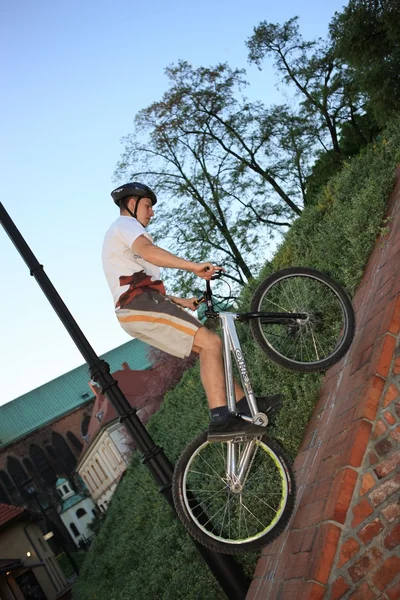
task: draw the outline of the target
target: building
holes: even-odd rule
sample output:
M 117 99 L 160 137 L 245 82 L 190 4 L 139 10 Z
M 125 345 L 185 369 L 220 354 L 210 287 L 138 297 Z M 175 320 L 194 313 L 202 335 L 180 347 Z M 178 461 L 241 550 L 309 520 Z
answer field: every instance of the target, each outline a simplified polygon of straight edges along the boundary
M 116 412 L 106 397 L 101 393 L 99 389 L 94 387 L 93 390 L 96 395 L 83 449 L 75 470 L 82 478 L 93 500 L 101 512 L 105 511 L 117 486 L 127 467 L 133 447 L 124 426 L 120 423 Z M 149 400 L 149 390 L 160 390 L 163 386 L 163 375 L 159 369 L 133 372 L 125 368 L 112 374 L 131 406 L 136 408 L 138 416 L 145 425 L 151 415 L 157 411 L 162 401 L 163 395 L 154 395 Z M 132 394 L 132 377 L 136 383 Z
M 0 600 L 23 600 L 27 598 L 38 600 L 53 600 L 68 587 L 68 583 L 48 543 L 43 537 L 43 533 L 38 525 L 41 515 L 21 507 L 0 503 Z
M 61 519 L 74 542 L 79 547 L 82 543 L 83 545 L 93 536 L 88 526 L 96 515 L 95 507 L 92 499 L 83 493 L 76 493 L 70 481 L 65 478 L 59 478 L 56 483 L 56 489 L 60 496 L 61 500 L 61 504 L 59 508 L 59 514 Z
M 66 541 L 70 541 L 70 530 L 66 530 L 59 513 L 60 497 L 56 490 L 56 483 L 59 477 L 65 477 L 73 483 L 77 493 L 88 493 L 75 471 L 78 460 L 88 446 L 88 430 L 94 403 L 99 391 L 89 380 L 88 368 L 85 364 L 5 404 L 0 407 L 0 502 L 31 509 L 44 515 L 59 528 Z M 109 365 L 112 373 L 121 369 L 129 373 L 129 389 L 131 397 L 135 390 L 135 372 L 149 370 L 151 366 L 148 354 L 150 347 L 139 340 L 131 340 L 101 356 Z

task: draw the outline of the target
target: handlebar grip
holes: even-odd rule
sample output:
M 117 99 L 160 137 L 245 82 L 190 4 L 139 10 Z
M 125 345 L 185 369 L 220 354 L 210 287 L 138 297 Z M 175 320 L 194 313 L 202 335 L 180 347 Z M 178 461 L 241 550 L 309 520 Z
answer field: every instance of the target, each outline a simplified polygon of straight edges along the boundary
M 195 307 L 199 306 L 201 303 L 205 301 L 205 297 L 203 295 L 202 297 L 195 300 L 194 303 Z

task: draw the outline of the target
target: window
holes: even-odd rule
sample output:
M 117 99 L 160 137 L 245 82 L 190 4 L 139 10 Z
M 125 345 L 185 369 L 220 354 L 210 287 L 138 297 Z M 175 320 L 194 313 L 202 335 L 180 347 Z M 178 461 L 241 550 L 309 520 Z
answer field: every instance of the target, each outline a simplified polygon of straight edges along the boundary
M 73 432 L 69 431 L 66 433 L 68 439 L 75 448 L 79 453 L 82 451 L 83 447 L 83 445 L 74 434 Z
M 76 511 L 76 515 L 79 519 L 80 518 L 87 514 L 85 509 L 81 508 L 80 508 Z
M 98 468 L 102 474 L 104 478 L 108 478 L 108 476 L 105 472 L 103 468 L 99 462 L 99 461 L 96 457 L 95 461 L 97 465 Z
M 73 523 L 71 523 L 70 526 L 70 528 L 72 532 L 75 537 L 78 537 L 80 534 L 75 524 Z
M 107 445 L 111 453 L 114 457 L 118 464 L 122 462 L 121 457 L 115 447 L 114 443 L 107 440 Z
M 67 485 L 63 485 L 63 490 L 65 494 L 68 494 L 70 491 L 69 487 Z

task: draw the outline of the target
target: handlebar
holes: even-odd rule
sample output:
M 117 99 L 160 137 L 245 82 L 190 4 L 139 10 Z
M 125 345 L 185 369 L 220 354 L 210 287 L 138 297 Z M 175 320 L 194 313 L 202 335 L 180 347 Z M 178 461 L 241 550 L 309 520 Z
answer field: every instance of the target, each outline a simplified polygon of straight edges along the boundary
M 206 293 L 202 296 L 194 301 L 194 303 L 195 307 L 199 306 L 201 303 L 206 301 L 206 298 L 207 294 L 210 298 L 212 294 L 210 284 L 210 280 L 206 280 Z M 217 271 L 211 278 L 211 280 L 216 280 L 221 278 L 223 274 L 223 271 Z

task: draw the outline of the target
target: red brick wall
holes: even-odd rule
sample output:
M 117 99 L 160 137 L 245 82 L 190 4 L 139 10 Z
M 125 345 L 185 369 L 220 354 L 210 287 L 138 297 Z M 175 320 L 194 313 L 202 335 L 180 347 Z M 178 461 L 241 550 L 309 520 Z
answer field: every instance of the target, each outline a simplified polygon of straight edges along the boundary
M 400 538 L 398 492 L 400 487 L 398 443 L 399 439 L 400 401 L 400 175 L 389 202 L 388 213 L 392 218 L 390 234 L 377 241 L 354 299 L 357 325 L 355 339 L 349 353 L 326 374 L 319 398 L 294 465 L 298 487 L 298 494 L 294 514 L 286 530 L 275 542 L 265 547 L 246 600 L 309 600 L 345 598 L 355 600 L 394 600 L 400 598 L 400 563 L 398 546 Z

